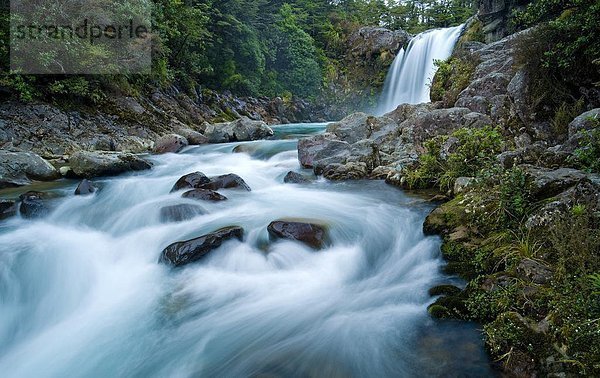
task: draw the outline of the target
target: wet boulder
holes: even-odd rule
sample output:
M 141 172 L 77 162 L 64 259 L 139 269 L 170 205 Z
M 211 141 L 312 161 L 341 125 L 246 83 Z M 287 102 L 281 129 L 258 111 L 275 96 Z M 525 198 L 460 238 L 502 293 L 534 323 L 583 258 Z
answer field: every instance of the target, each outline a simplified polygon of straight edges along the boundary
M 176 134 L 170 134 L 161 137 L 155 142 L 155 146 L 153 152 L 156 154 L 177 153 L 189 145 L 188 140 L 184 137 L 180 135 Z
M 184 193 L 182 196 L 184 198 L 196 200 L 209 201 L 215 202 L 228 200 L 226 199 L 228 198 L 212 190 L 204 189 L 194 189 Z
M 27 219 L 32 219 L 44 217 L 50 213 L 50 208 L 47 203 L 48 195 L 44 193 L 40 192 L 31 191 L 23 194 L 19 197 L 21 202 L 19 207 L 21 216 Z
M 345 164 L 331 164 L 326 167 L 323 171 L 323 176 L 327 179 L 332 181 L 349 180 L 354 180 L 365 179 L 369 175 L 369 171 L 367 165 L 361 162 L 349 162 Z
M 94 193 L 97 191 L 97 187 L 90 181 L 86 179 L 83 179 L 79 184 L 75 191 L 75 195 L 89 195 Z
M 111 176 L 133 171 L 139 171 L 151 169 L 152 165 L 145 160 L 135 155 L 127 153 L 97 152 L 80 151 L 72 155 L 69 159 L 69 165 L 74 173 L 79 177 L 90 179 L 91 178 L 107 176 Z
M 281 220 L 272 222 L 267 228 L 270 238 L 274 240 L 281 239 L 295 240 L 303 243 L 314 249 L 321 249 L 326 245 L 327 233 L 325 227 L 318 224 Z
M 288 172 L 284 178 L 284 183 L 302 184 L 310 182 L 308 178 L 301 174 L 296 172 L 291 171 L 289 172 Z
M 61 177 L 57 169 L 48 162 L 36 154 L 28 152 L 15 152 L 0 150 L 0 189 L 4 188 L 30 185 L 32 180 L 47 181 L 51 181 Z
M 223 228 L 195 239 L 172 244 L 163 250 L 159 262 L 165 264 L 175 267 L 180 267 L 200 260 L 212 251 L 218 248 L 226 241 L 236 239 L 242 242 L 244 231 L 241 227 L 234 226 Z
M 164 223 L 175 222 L 179 222 L 186 221 L 192 219 L 197 216 L 205 214 L 206 212 L 201 206 L 189 204 L 177 204 L 179 205 L 168 206 L 161 208 L 160 213 L 160 221 Z
M 206 189 L 212 190 L 227 189 L 242 189 L 247 191 L 251 191 L 251 189 L 247 183 L 239 176 L 235 174 L 227 174 L 219 176 L 215 177 L 212 177 L 208 183 L 202 185 L 201 188 Z
M 0 199 L 0 220 L 2 220 L 15 216 L 17 212 L 17 206 L 16 201 L 10 200 L 4 200 Z
M 195 189 L 200 188 L 204 185 L 210 183 L 211 181 L 207 176 L 200 172 L 195 172 L 190 174 L 189 174 L 182 177 L 178 180 L 172 189 L 171 193 L 181 190 L 188 189 Z

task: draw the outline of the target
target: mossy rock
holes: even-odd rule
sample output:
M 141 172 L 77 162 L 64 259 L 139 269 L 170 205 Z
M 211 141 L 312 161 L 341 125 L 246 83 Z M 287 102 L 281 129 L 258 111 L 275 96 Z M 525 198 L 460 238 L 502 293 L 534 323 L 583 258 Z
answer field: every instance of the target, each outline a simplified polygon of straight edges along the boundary
M 438 298 L 435 303 L 428 307 L 428 311 L 432 317 L 439 319 L 462 319 L 466 318 L 467 312 L 467 308 L 463 299 L 457 296 L 443 296 Z
M 432 317 L 436 319 L 452 319 L 454 318 L 451 314 L 450 310 L 443 306 L 435 304 L 429 306 L 428 311 L 431 316 Z
M 464 208 L 461 203 L 463 199 L 461 195 L 452 200 L 443 204 L 430 213 L 426 219 L 424 225 L 424 232 L 426 235 L 447 234 L 463 223 L 464 217 Z
M 532 326 L 533 322 L 515 312 L 506 312 L 499 315 L 496 320 L 484 327 L 485 332 L 487 337 L 486 341 L 494 355 L 498 356 L 506 353 L 512 348 L 516 348 L 534 356 L 543 356 L 547 354 L 551 345 L 548 335 L 535 331 Z
M 461 289 L 453 285 L 439 285 L 434 287 L 429 290 L 429 295 L 433 297 L 438 296 L 453 296 L 457 295 L 461 293 Z

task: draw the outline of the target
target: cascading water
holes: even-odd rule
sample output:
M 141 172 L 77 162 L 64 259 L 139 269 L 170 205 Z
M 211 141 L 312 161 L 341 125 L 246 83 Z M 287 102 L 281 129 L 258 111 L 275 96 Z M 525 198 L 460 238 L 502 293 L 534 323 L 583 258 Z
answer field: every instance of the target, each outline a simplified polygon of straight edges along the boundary
M 442 29 L 429 30 L 414 37 L 409 44 L 406 50 L 401 50 L 394 61 L 387 75 L 378 109 L 378 114 L 384 114 L 394 110 L 399 104 L 416 104 L 430 102 L 430 85 L 437 69 L 433 63 L 437 60 L 444 60 L 449 57 L 464 27 L 460 26 Z
M 153 157 L 155 167 L 151 172 L 99 181 L 102 190 L 90 197 L 65 196 L 50 216 L 34 222 L 16 218 L 0 224 L 0 371 L 3 377 L 317 377 L 484 376 L 491 374 L 475 325 L 435 322 L 427 316 L 428 288 L 447 279 L 440 272 L 439 239 L 423 236 L 421 226 L 432 205 L 379 182 L 328 182 L 323 180 L 304 185 L 283 185 L 282 178 L 289 170 L 299 170 L 295 136 L 324 130 L 323 124 L 276 127 L 277 140 L 244 143 L 243 153 L 231 153 L 238 144 L 194 147 L 182 154 Z M 218 203 L 201 203 L 207 213 L 181 223 L 161 223 L 159 216 L 161 206 L 194 202 L 168 192 L 181 175 L 196 171 L 212 175 L 234 172 L 244 178 L 254 191 L 222 190 L 230 200 Z M 186 240 L 229 225 L 241 225 L 246 231 L 245 241 L 229 241 L 204 260 L 181 269 L 171 269 L 157 262 L 162 249 L 174 241 Z M 319 252 L 289 241 L 268 242 L 266 227 L 272 220 L 291 217 L 317 219 L 329 223 L 332 246 Z M 73 193 L 75 182 L 60 190 L 64 195 Z

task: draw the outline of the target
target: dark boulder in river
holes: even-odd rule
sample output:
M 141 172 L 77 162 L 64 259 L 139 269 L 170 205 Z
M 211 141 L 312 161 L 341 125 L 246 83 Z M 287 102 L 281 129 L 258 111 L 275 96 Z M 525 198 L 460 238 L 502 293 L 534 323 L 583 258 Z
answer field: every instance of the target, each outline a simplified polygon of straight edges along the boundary
M 244 231 L 241 227 L 233 226 L 220 229 L 195 239 L 172 244 L 163 250 L 159 262 L 177 267 L 180 267 L 200 260 L 213 250 L 220 247 L 226 241 L 233 239 L 238 239 L 242 242 Z
M 325 227 L 320 225 L 309 223 L 286 221 L 273 221 L 268 227 L 269 236 L 273 239 L 287 239 L 299 241 L 315 249 L 321 249 L 325 245 L 326 237 L 326 231 Z
M 95 193 L 97 190 L 93 183 L 86 179 L 83 179 L 78 186 L 75 191 L 75 195 L 89 195 Z
M 235 174 L 227 174 L 225 175 L 219 176 L 211 178 L 209 183 L 202 185 L 201 188 L 213 190 L 224 189 L 238 188 L 246 190 L 251 192 L 251 189 L 245 181 L 239 176 Z
M 30 191 L 20 196 L 21 203 L 20 204 L 20 212 L 22 217 L 28 219 L 40 218 L 50 213 L 50 209 L 46 203 L 47 195 L 41 192 Z
M 15 201 L 9 200 L 0 200 L 0 220 L 6 219 L 15 215 L 16 215 L 17 211 L 17 205 Z
M 205 214 L 205 210 L 201 206 L 189 204 L 180 204 L 178 205 L 168 206 L 161 208 L 160 213 L 160 221 L 164 223 L 173 222 L 180 222 L 189 220 L 194 218 L 195 216 Z
M 178 180 L 170 192 L 175 192 L 180 190 L 189 189 L 195 189 L 202 188 L 202 186 L 210 183 L 211 181 L 207 176 L 200 172 L 196 172 L 189 174 L 182 177 Z
M 80 151 L 72 155 L 69 159 L 70 166 L 74 173 L 79 177 L 91 179 L 90 178 L 116 175 L 132 171 L 139 171 L 151 169 L 152 165 L 143 159 L 135 155 L 127 153 L 95 152 Z
M 301 184 L 311 182 L 308 178 L 301 174 L 296 172 L 292 171 L 288 172 L 284 178 L 284 183 L 288 183 Z
M 212 190 L 204 189 L 194 189 L 183 194 L 181 197 L 190 199 L 208 201 L 224 201 L 228 198 Z

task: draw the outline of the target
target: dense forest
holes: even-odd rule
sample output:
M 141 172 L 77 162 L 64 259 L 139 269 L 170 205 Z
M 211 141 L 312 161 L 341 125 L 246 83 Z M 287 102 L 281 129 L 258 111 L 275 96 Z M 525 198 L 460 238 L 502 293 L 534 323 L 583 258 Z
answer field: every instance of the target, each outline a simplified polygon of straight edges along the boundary
M 155 0 L 153 5 L 153 73 L 150 77 L 137 75 L 97 78 L 69 77 L 44 77 L 4 76 L 0 83 L 3 87 L 14 90 L 25 100 L 46 95 L 71 93 L 97 102 L 106 87 L 117 87 L 125 91 L 134 91 L 145 85 L 157 86 L 175 84 L 186 90 L 201 88 L 230 91 L 238 95 L 315 97 L 326 84 L 332 72 L 343 70 L 341 62 L 346 52 L 348 35 L 362 26 L 380 26 L 392 29 L 400 28 L 414 34 L 427 29 L 459 24 L 475 13 L 474 2 L 470 0 L 412 0 L 404 2 L 389 2 L 382 0 L 346 0 L 336 1 L 314 0 L 232 0 L 226 1 L 204 0 L 187 1 L 173 0 Z M 8 68 L 8 10 L 2 14 L 3 29 L 0 33 L 0 53 L 2 65 Z M 97 46 L 82 46 L 73 54 L 80 58 L 82 54 L 91 59 L 98 54 Z

